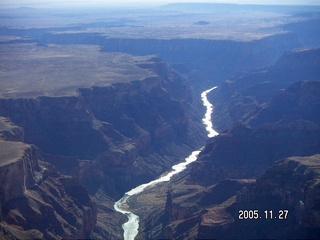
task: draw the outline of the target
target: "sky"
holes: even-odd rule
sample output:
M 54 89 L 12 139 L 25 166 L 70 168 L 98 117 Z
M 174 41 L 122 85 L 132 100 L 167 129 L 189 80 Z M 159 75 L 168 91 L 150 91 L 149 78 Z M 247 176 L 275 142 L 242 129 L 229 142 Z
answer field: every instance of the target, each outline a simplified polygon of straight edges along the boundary
M 36 6 L 42 7 L 46 5 L 56 5 L 54 6 L 63 5 L 75 5 L 73 4 L 82 5 L 86 5 L 90 4 L 99 5 L 105 5 L 114 6 L 129 5 L 133 6 L 137 5 L 162 5 L 175 2 L 196 2 L 200 3 L 204 2 L 215 3 L 228 3 L 251 4 L 270 4 L 293 5 L 320 5 L 320 0 L 67 0 L 69 1 L 63 0 L 1 0 L 1 5 L 21 6 L 27 6 L 38 7 Z

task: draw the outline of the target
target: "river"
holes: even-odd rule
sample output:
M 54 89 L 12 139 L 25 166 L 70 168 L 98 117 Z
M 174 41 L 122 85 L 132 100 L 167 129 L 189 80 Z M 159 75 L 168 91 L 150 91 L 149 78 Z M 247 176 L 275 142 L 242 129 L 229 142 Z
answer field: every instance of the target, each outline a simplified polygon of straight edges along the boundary
M 119 212 L 127 216 L 128 221 L 123 224 L 122 227 L 124 231 L 124 240 L 134 240 L 138 233 L 139 225 L 139 216 L 129 211 L 122 208 L 122 205 L 126 203 L 128 199 L 132 196 L 140 193 L 144 191 L 146 187 L 162 182 L 170 181 L 171 177 L 185 170 L 187 165 L 196 160 L 199 153 L 201 149 L 192 152 L 185 160 L 185 161 L 172 166 L 172 170 L 166 174 L 157 179 L 144 184 L 140 185 L 133 189 L 125 193 L 123 197 L 117 201 L 114 205 L 114 209 Z M 208 101 L 207 96 L 208 93 L 217 88 L 216 86 L 201 93 L 201 97 L 203 104 L 206 108 L 206 112 L 204 118 L 202 119 L 203 123 L 206 127 L 208 133 L 208 137 L 213 137 L 219 134 L 213 128 L 212 124 L 211 117 L 213 110 L 213 105 Z

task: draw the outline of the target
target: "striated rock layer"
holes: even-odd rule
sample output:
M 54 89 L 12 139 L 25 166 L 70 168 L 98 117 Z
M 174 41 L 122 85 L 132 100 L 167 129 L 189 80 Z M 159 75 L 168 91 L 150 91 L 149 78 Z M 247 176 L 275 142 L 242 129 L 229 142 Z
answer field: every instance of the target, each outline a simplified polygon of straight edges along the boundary
M 273 126 L 254 129 L 239 125 L 228 131 L 222 133 L 218 136 L 208 141 L 205 148 L 199 155 L 199 159 L 191 166 L 190 182 L 194 183 L 198 183 L 202 185 L 210 185 L 226 178 L 255 178 L 261 174 L 278 159 L 294 155 L 299 156 L 306 156 L 320 152 L 320 130 L 319 126 L 309 127 L 296 122 L 291 125 L 283 126 Z
M 8 141 L 24 141 L 24 133 L 22 128 L 15 125 L 8 119 L 4 117 L 0 117 L 0 139 Z
M 11 200 L 15 198 L 23 197 L 28 188 L 33 186 L 41 179 L 40 168 L 37 161 L 38 154 L 33 146 L 29 145 L 19 142 L 11 142 L 1 141 L 1 153 L 0 157 L 1 161 L 1 177 L 0 198 L 1 202 L 5 202 Z
M 216 238 L 220 239 L 231 238 L 243 239 L 254 238 L 267 238 L 280 239 L 284 238 L 303 239 L 318 239 L 320 231 L 319 188 L 320 190 L 319 178 L 320 154 L 307 157 L 291 157 L 278 161 L 250 186 L 243 191 L 238 193 L 234 199 L 214 207 L 215 208 L 222 208 L 228 218 L 223 224 L 218 221 L 207 221 L 211 218 L 217 219 L 217 215 L 211 211 L 203 215 L 198 230 L 199 231 L 197 237 L 209 239 Z M 239 219 L 241 210 L 255 210 L 260 214 L 256 217 L 250 217 L 246 219 Z
M 47 97 L 41 97 L 30 99 L 0 99 L 0 114 L 9 118 L 17 125 L 23 127 L 25 142 L 37 145 L 45 154 L 47 159 L 62 171 L 69 174 L 77 172 L 82 181 L 91 193 L 95 194 L 102 183 L 111 196 L 118 196 L 126 190 L 164 171 L 176 160 L 171 157 L 164 157 L 173 153 L 171 149 L 177 148 L 177 151 L 183 151 L 190 148 L 193 144 L 199 145 L 198 140 L 187 141 L 190 124 L 188 118 L 186 110 L 191 99 L 190 91 L 182 79 L 177 73 L 170 71 L 160 59 L 155 58 L 140 66 L 157 74 L 157 77 L 152 77 L 139 81 L 114 84 L 110 86 L 86 88 L 79 89 L 79 96 Z M 157 161 L 161 158 L 163 162 L 153 165 L 152 161 Z
M 20 142 L 0 140 L 0 204 L 1 208 L 0 215 L 0 235 L 1 239 L 34 239 L 89 238 L 96 224 L 97 212 L 97 207 L 85 189 L 72 177 L 64 176 L 56 171 L 50 164 L 46 163 L 36 147 L 31 145 Z
M 235 123 L 240 122 L 255 127 L 268 123 L 281 123 L 285 124 L 295 120 L 304 119 L 319 124 L 319 100 L 320 52 L 320 48 L 311 48 L 307 49 L 298 49 L 286 52 L 274 64 L 259 70 L 253 71 L 243 74 L 238 74 L 231 77 L 222 83 L 217 90 L 208 96 L 211 101 L 216 102 L 215 108 L 215 112 L 213 117 L 216 128 L 222 131 L 232 127 Z
M 113 201 L 127 190 L 160 174 L 203 143 L 203 130 L 197 127 L 199 109 L 192 115 L 193 106 L 191 90 L 181 76 L 167 67 L 159 58 L 147 57 L 132 59 L 126 54 L 97 54 L 97 47 L 51 46 L 60 42 L 76 44 L 99 44 L 106 51 L 120 51 L 141 54 L 159 54 L 171 63 L 181 67 L 193 79 L 202 80 L 192 84 L 201 90 L 203 79 L 216 73 L 218 79 L 235 70 L 249 69 L 269 64 L 285 50 L 301 45 L 295 34 L 287 33 L 249 42 L 216 41 L 191 39 L 153 40 L 108 39 L 94 34 L 43 34 L 39 31 L 19 29 L 21 35 L 34 38 L 39 46 L 27 44 L 27 52 L 7 61 L 8 67 L 13 62 L 25 71 L 17 72 L 15 68 L 5 76 L 8 85 L 0 100 L 0 115 L 8 119 L 0 119 L 0 138 L 4 140 L 21 141 L 26 143 L 1 142 L 3 150 L 1 177 L 2 185 L 1 194 L 1 237 L 22 239 L 37 238 L 76 238 L 117 239 L 121 237 L 121 218 L 112 209 Z M 160 225 L 155 232 L 145 236 L 153 238 L 157 236 L 185 238 L 195 236 L 202 210 L 212 203 L 218 204 L 230 198 L 233 191 L 237 191 L 251 181 L 229 180 L 212 186 L 213 182 L 191 187 L 177 186 L 172 193 L 166 191 L 165 211 L 157 210 L 157 217 L 152 219 L 149 226 Z M 274 136 L 286 136 L 278 141 L 282 143 L 294 135 L 312 136 L 311 140 L 302 146 L 307 148 L 312 145 L 311 152 L 316 149 L 317 139 L 306 128 L 292 134 L 283 129 L 273 131 Z M 255 136 L 260 135 L 259 131 L 238 128 L 225 134 L 226 140 L 241 140 L 243 132 L 253 132 L 244 138 L 251 144 Z M 231 120 L 227 119 L 224 127 L 242 117 L 248 108 L 241 108 L 236 105 L 231 108 Z M 253 99 L 244 97 L 244 103 L 248 100 L 250 113 L 263 109 Z M 230 174 L 222 168 L 218 169 L 229 177 L 234 174 L 238 177 L 243 177 L 237 169 Z M 16 81 L 9 77 L 19 77 L 23 85 L 10 85 Z M 244 168 L 250 166 L 251 161 L 242 160 L 239 164 Z M 225 194 L 216 194 L 226 187 L 233 190 Z M 120 62 L 125 62 L 120 72 L 114 71 Z M 230 163 L 234 162 L 235 151 L 229 154 Z M 194 178 L 199 182 L 204 182 L 192 172 L 190 179 Z M 262 129 L 262 139 L 271 139 Z M 27 91 L 21 96 L 30 98 L 18 98 L 20 90 Z M 68 81 L 63 76 L 74 78 L 79 82 Z M 220 222 L 228 222 L 228 218 L 221 215 Z M 263 170 L 253 166 L 255 175 Z M 95 196 L 96 205 L 86 191 Z M 42 161 L 48 161 L 58 169 L 60 173 L 49 164 Z M 209 164 L 209 169 L 201 168 L 210 171 L 216 167 Z M 22 47 L 14 45 L 18 54 Z M 58 83 L 64 85 L 62 89 L 56 89 Z M 8 124 L 9 119 L 17 126 L 13 127 Z M 272 160 L 283 155 L 276 153 Z M 204 154 L 212 152 L 206 148 Z M 193 203 L 200 196 L 200 202 Z M 214 212 L 222 212 L 218 207 Z M 137 62 L 132 67 L 131 61 Z M 197 70 L 193 76 L 192 70 Z
M 145 238 L 196 239 L 223 239 L 290 238 L 317 239 L 319 235 L 318 204 L 318 169 L 320 162 L 319 155 L 320 151 L 319 102 L 320 91 L 319 84 L 319 48 L 298 50 L 284 54 L 274 65 L 227 80 L 210 96 L 214 107 L 214 125 L 222 130 L 219 135 L 207 141 L 196 162 L 191 165 L 188 171 L 175 178 L 171 183 L 156 190 L 152 189 L 139 199 L 163 199 L 154 208 L 150 207 L 149 216 L 144 216 L 145 219 L 150 219 L 153 212 L 154 219 L 143 222 Z M 240 210 L 246 211 L 245 219 L 240 219 Z M 255 210 L 259 212 L 258 218 L 254 218 Z M 286 158 L 276 163 L 271 167 L 274 162 Z
M 39 96 L 35 98 L 0 98 L 0 115 L 11 121 L 18 126 L 15 131 L 20 131 L 20 141 L 24 140 L 28 144 L 18 143 L 23 146 L 35 145 L 39 148 L 44 159 L 54 165 L 59 172 L 66 176 L 74 177 L 81 184 L 69 187 L 69 181 L 61 181 L 62 177 L 55 176 L 52 181 L 46 188 L 35 190 L 34 194 L 41 195 L 39 201 L 52 195 L 53 201 L 57 201 L 53 207 L 53 211 L 60 207 L 57 199 L 62 197 L 61 190 L 55 189 L 60 187 L 70 190 L 69 194 L 76 202 L 84 195 L 83 191 L 88 191 L 95 199 L 98 210 L 88 210 L 89 215 L 84 219 L 89 219 L 85 224 L 91 231 L 95 226 L 93 237 L 97 239 L 114 238 L 121 238 L 121 216 L 113 211 L 113 202 L 127 190 L 137 185 L 152 179 L 166 170 L 175 162 L 180 161 L 181 156 L 187 156 L 190 151 L 203 144 L 204 138 L 203 129 L 193 122 L 201 122 L 197 115 L 200 109 L 193 115 L 189 109 L 193 109 L 191 92 L 184 79 L 176 72 L 169 68 L 159 58 L 153 57 L 147 61 L 139 62 L 139 67 L 146 70 L 147 74 L 146 78 L 103 86 L 78 89 L 77 94 L 68 96 Z M 55 236 L 66 236 L 71 238 L 80 235 L 72 227 L 65 227 L 63 218 L 57 218 L 60 229 Z M 14 205 L 9 205 L 3 213 L 8 214 L 12 210 L 30 206 L 28 200 L 24 200 Z M 8 130 L 0 132 L 3 139 L 9 139 L 8 135 L 14 130 L 8 125 L 2 124 Z M 43 221 L 43 227 L 37 225 L 36 229 L 48 228 L 51 223 Z M 82 215 L 77 209 L 71 209 L 70 214 Z M 98 212 L 97 224 L 92 216 Z M 86 237 L 89 231 L 81 230 Z M 22 221 L 15 224 L 24 226 Z M 68 198 L 59 202 L 68 202 Z M 47 186 L 45 181 L 41 186 Z M 90 205 L 88 200 L 84 204 Z M 25 221 L 32 222 L 32 218 Z M 196 134 L 196 138 L 190 137 Z M 17 196 L 12 197 L 14 201 Z
M 137 199 L 132 201 L 138 201 L 142 208 L 141 212 L 146 220 L 143 226 L 145 230 L 142 235 L 145 239 L 163 238 L 170 239 L 243 239 L 318 239 L 320 232 L 319 211 L 319 176 L 320 154 L 303 157 L 290 157 L 277 161 L 257 179 L 229 179 L 223 180 L 216 184 L 206 187 L 200 185 L 188 184 L 181 177 L 174 179 L 174 183 L 149 190 Z M 153 217 L 148 219 L 142 212 L 149 209 Z M 153 206 L 148 206 L 149 202 L 156 201 Z M 140 213 L 139 209 L 135 210 Z M 165 192 L 169 187 L 169 191 Z

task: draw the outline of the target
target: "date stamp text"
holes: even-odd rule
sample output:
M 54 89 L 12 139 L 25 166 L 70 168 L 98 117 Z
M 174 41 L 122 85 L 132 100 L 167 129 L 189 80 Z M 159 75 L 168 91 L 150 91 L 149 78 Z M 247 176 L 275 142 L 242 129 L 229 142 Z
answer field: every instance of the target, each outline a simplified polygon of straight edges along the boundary
M 238 219 L 241 220 L 257 220 L 261 219 L 268 220 L 278 219 L 279 220 L 285 220 L 287 219 L 289 214 L 289 210 L 277 210 L 279 211 L 269 210 L 260 211 L 258 210 L 239 210 L 238 215 Z

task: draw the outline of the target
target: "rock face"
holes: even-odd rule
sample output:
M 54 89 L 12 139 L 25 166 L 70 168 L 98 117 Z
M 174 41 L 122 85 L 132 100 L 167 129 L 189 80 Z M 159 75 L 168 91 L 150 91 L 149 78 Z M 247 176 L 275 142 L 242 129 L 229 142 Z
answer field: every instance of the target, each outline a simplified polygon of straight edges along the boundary
M 298 156 L 306 156 L 320 152 L 320 130 L 319 126 L 310 124 L 305 125 L 295 121 L 292 125 L 284 126 L 276 126 L 264 127 L 257 129 L 252 129 L 241 125 L 237 126 L 230 130 L 222 133 L 218 136 L 208 141 L 206 146 L 200 154 L 198 160 L 191 166 L 190 182 L 194 183 L 198 183 L 202 185 L 210 185 L 226 178 L 254 178 L 258 176 L 264 171 L 276 160 L 284 157 L 288 157 L 293 155 Z
M 189 122 L 185 107 L 190 100 L 191 94 L 180 75 L 171 70 L 158 58 L 153 58 L 149 62 L 139 66 L 155 73 L 156 77 L 147 78 L 141 81 L 134 81 L 127 83 L 120 83 L 110 86 L 79 89 L 79 96 L 61 97 L 39 97 L 35 99 L 0 99 L 0 115 L 8 117 L 16 124 L 23 127 L 25 141 L 36 145 L 45 153 L 49 161 L 65 173 L 78 175 L 90 192 L 94 194 L 102 183 L 112 197 L 119 196 L 126 190 L 164 171 L 175 159 L 165 158 L 165 162 L 153 166 L 152 160 L 156 162 L 159 154 L 171 154 L 167 149 L 172 143 L 182 146 L 188 135 Z
M 41 178 L 41 174 L 38 174 L 40 170 L 37 160 L 37 153 L 34 147 L 20 142 L 9 142 L 1 141 L 1 184 L 0 190 L 1 195 L 0 198 L 1 202 L 5 202 L 11 200 L 15 198 L 23 197 L 27 189 L 35 185 Z
M 232 72 L 248 70 L 259 68 L 272 63 L 286 51 L 295 48 L 304 46 L 295 30 L 291 31 L 281 31 L 275 34 L 263 34 L 259 37 L 253 40 L 244 36 L 241 41 L 234 41 L 224 37 L 215 39 L 210 37 L 208 39 L 199 37 L 197 33 L 198 29 L 189 37 L 178 35 L 174 33 L 167 39 L 163 39 L 159 34 L 156 38 L 142 36 L 130 38 L 130 34 L 122 36 L 106 36 L 103 30 L 102 34 L 98 32 L 92 33 L 88 27 L 89 32 L 69 32 L 68 28 L 46 29 L 37 28 L 35 29 L 14 29 L 5 27 L 1 30 L 7 35 L 20 36 L 24 38 L 28 37 L 30 39 L 20 39 L 21 42 L 28 40 L 42 46 L 47 46 L 52 44 L 65 45 L 75 44 L 98 45 L 102 48 L 104 52 L 121 52 L 136 55 L 158 55 L 181 72 L 188 74 L 194 80 L 193 85 L 198 85 L 203 87 L 204 82 L 208 83 L 222 80 Z M 310 39 L 316 43 L 319 43 L 319 38 L 310 36 Z M 250 34 L 256 35 L 261 30 L 257 30 Z M 150 30 L 153 32 L 158 32 L 157 28 Z M 303 23 L 302 25 L 305 29 L 308 25 Z M 155 26 L 163 24 L 158 22 Z M 210 26 L 210 32 L 214 26 Z M 17 40 L 10 43 L 20 42 Z M 149 31 L 149 27 L 145 30 Z
M 234 193 L 249 185 L 253 181 L 249 180 L 225 180 L 206 188 L 197 188 L 198 191 L 190 192 L 185 192 L 188 194 L 180 195 L 178 186 L 174 192 L 172 202 L 173 202 L 172 219 L 168 228 L 171 229 L 172 234 L 171 239 L 187 239 L 194 238 L 194 234 L 198 232 L 199 222 L 212 222 L 221 224 L 223 227 L 224 223 L 228 222 L 229 216 L 225 214 L 220 205 L 224 205 L 233 199 Z
M 1 114 L 10 118 L 16 124 L 24 128 L 25 137 L 25 141 L 36 145 L 45 152 L 55 154 L 68 155 L 80 157 L 85 159 L 94 157 L 103 149 L 107 147 L 100 133 L 92 128 L 92 116 L 87 112 L 83 103 L 78 98 L 72 97 L 63 97 L 61 98 L 24 99 L 1 99 Z M 94 146 L 89 153 L 84 146 L 88 145 L 92 140 L 96 142 Z M 81 129 L 83 131 L 76 132 L 77 129 Z
M 151 230 L 145 230 L 154 237 L 167 237 L 174 239 L 227 239 L 231 238 L 242 239 L 270 238 L 275 239 L 293 238 L 318 239 L 320 231 L 318 201 L 319 203 L 319 174 L 318 169 L 320 162 L 319 156 L 320 150 L 319 114 L 320 110 L 319 99 L 319 48 L 289 52 L 279 59 L 276 64 L 261 71 L 257 71 L 225 81 L 211 96 L 213 103 L 217 102 L 214 111 L 215 118 L 214 122 L 221 130 L 229 128 L 207 142 L 196 161 L 191 165 L 188 173 L 173 180 L 176 190 L 172 187 L 171 198 L 167 197 L 167 204 L 162 206 L 165 225 L 161 234 Z M 254 219 L 255 210 L 260 214 Z M 183 189 L 194 189 L 189 191 L 183 191 Z M 291 71 L 283 71 L 288 67 Z M 160 225 L 154 224 L 156 229 Z
M 0 98 L 0 113 L 1 117 L 0 133 L 1 139 L 25 141 L 13 144 L 12 155 L 15 151 L 20 156 L 10 171 L 4 168 L 5 184 L 2 189 L 4 193 L 2 206 L 4 223 L 12 223 L 16 226 L 22 226 L 22 231 L 28 231 L 33 225 L 44 237 L 53 238 L 64 237 L 69 238 L 86 237 L 91 236 L 98 239 L 113 238 L 121 238 L 120 214 L 113 212 L 113 201 L 129 189 L 162 173 L 193 149 L 203 144 L 202 130 L 194 126 L 188 108 L 193 104 L 190 89 L 180 75 L 166 66 L 159 58 L 154 57 L 148 62 L 141 63 L 139 67 L 149 73 L 145 79 L 113 84 L 104 86 L 78 89 L 78 95 L 54 97 L 49 96 L 33 98 Z M 60 173 L 54 174 L 45 181 L 41 180 L 41 167 L 37 164 L 33 167 L 33 150 L 38 148 L 42 153 L 43 159 L 55 166 Z M 30 201 L 43 202 L 54 216 L 53 220 L 59 229 L 47 231 L 51 221 L 47 220 L 42 205 L 31 209 L 40 213 L 39 218 L 30 220 L 26 214 Z M 32 193 L 26 197 L 23 181 L 29 186 L 33 186 Z M 30 172 L 24 169 L 26 157 L 28 163 L 34 170 Z M 16 182 L 12 182 L 12 178 L 19 170 L 20 174 Z M 89 198 L 87 191 L 96 197 L 96 204 Z M 16 220 L 15 210 L 21 217 L 21 222 Z M 196 138 L 191 138 L 195 131 L 200 135 Z M 71 206 L 70 213 L 66 213 L 67 204 Z M 13 186 L 17 192 L 9 191 Z M 42 221 L 44 225 L 39 225 L 37 221 Z M 41 188 L 36 184 L 41 181 Z M 34 194 L 39 198 L 34 201 Z
M 207 219 L 209 214 L 204 214 L 199 226 L 197 238 L 239 238 L 243 239 L 254 238 L 271 238 L 280 239 L 284 238 L 305 239 L 317 239 L 320 233 L 319 210 L 319 169 L 320 155 L 315 155 L 308 157 L 292 157 L 281 160 L 277 162 L 269 169 L 254 183 L 238 194 L 236 198 L 231 202 L 216 207 L 222 207 L 225 212 L 224 216 L 228 216 L 224 224 L 214 223 L 209 223 Z M 250 217 L 252 219 L 239 219 L 239 210 L 258 210 L 259 216 L 257 219 Z M 217 214 L 212 213 L 213 217 Z
M 96 206 L 86 190 L 73 178 L 64 176 L 57 172 L 50 164 L 46 163 L 35 146 L 19 142 L 6 141 L 0 140 L 0 178 L 1 182 L 0 191 L 0 235 L 1 239 L 36 239 L 43 238 L 47 239 L 76 238 L 89 238 L 96 224 L 97 211 Z
M 234 71 L 248 69 L 252 69 L 264 66 L 278 58 L 284 51 L 301 46 L 296 36 L 291 33 L 286 33 L 267 37 L 257 40 L 245 42 L 239 41 L 239 42 L 224 40 L 194 39 L 171 39 L 167 40 L 157 39 L 123 39 L 111 38 L 105 40 L 104 48 L 106 51 L 125 52 L 132 54 L 160 54 L 165 61 L 175 64 L 183 63 L 188 70 L 195 69 L 209 71 L 214 70 L 218 74 L 222 72 L 227 73 L 231 69 Z
M 220 88 L 209 96 L 210 101 L 217 102 L 215 107 L 214 122 L 216 127 L 221 131 L 231 127 L 237 122 L 241 122 L 256 127 L 262 124 L 269 123 L 276 123 L 281 120 L 285 123 L 299 119 L 309 120 L 318 123 L 317 113 L 319 108 L 319 97 L 318 93 L 319 89 L 320 63 L 320 48 L 312 48 L 310 49 L 300 49 L 287 52 L 277 60 L 275 64 L 258 71 L 253 71 L 245 74 L 232 77 L 221 84 Z
M 292 84 L 287 88 L 281 91 L 274 96 L 272 98 L 269 104 L 261 109 L 256 117 L 250 120 L 249 123 L 252 126 L 258 126 L 262 124 L 271 123 L 284 124 L 288 124 L 293 121 L 298 121 L 302 119 L 309 122 L 309 126 L 311 127 L 312 123 L 319 125 L 320 123 L 320 117 L 319 113 L 320 107 L 320 99 L 319 95 L 320 89 L 320 81 L 305 81 L 301 82 L 296 82 Z
M 185 177 L 180 177 L 173 179 L 173 182 L 149 189 L 140 196 L 132 199 L 139 206 L 134 210 L 141 218 L 141 238 L 146 239 L 197 239 L 198 226 L 201 221 L 202 216 L 209 212 L 212 207 L 223 203 L 229 199 L 235 199 L 234 195 L 243 188 L 248 186 L 255 181 L 250 179 L 232 180 L 225 180 L 213 185 L 206 187 L 199 185 L 185 183 Z M 221 218 L 225 217 L 221 214 Z
M 186 184 L 177 179 L 174 180 L 167 195 L 162 216 L 157 223 L 149 221 L 147 223 L 146 238 L 191 239 L 258 239 L 262 238 L 283 239 L 289 238 L 298 239 L 317 239 L 320 233 L 319 212 L 319 174 L 320 154 L 304 157 L 290 157 L 277 161 L 257 179 L 225 179 L 214 185 L 206 187 Z M 155 194 L 152 189 L 143 198 L 147 198 Z M 156 212 L 154 209 L 155 217 L 159 216 L 159 205 Z M 159 227 L 163 231 L 156 231 Z
M 0 139 L 8 141 L 23 141 L 24 139 L 24 133 L 22 128 L 15 125 L 8 119 L 4 117 L 0 117 Z
M 319 48 L 311 49 L 296 50 L 285 54 L 273 65 L 261 71 L 253 72 L 225 82 L 215 97 L 219 96 L 226 100 L 229 95 L 229 100 L 217 106 L 214 113 L 218 115 L 217 120 L 217 126 L 225 127 L 228 123 L 219 124 L 219 119 L 223 116 L 231 121 L 238 120 L 233 128 L 225 131 L 215 138 L 208 141 L 207 145 L 199 156 L 199 160 L 192 166 L 191 179 L 205 185 L 211 184 L 225 178 L 255 178 L 268 168 L 275 160 L 291 156 L 306 156 L 319 153 L 319 141 L 320 83 L 318 79 L 320 75 L 319 68 Z

